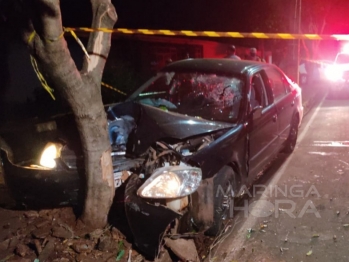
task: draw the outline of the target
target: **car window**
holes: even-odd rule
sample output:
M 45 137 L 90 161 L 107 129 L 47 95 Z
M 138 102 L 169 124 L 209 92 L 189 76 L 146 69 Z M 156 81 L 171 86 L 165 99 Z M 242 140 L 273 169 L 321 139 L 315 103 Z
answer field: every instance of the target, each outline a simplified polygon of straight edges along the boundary
M 158 77 L 132 95 L 133 99 L 145 104 L 163 109 L 163 110 L 175 112 L 190 116 L 203 118 L 209 120 L 235 122 L 239 115 L 241 103 L 243 96 L 243 90 L 245 84 L 240 75 L 232 76 L 227 76 L 207 73 L 193 72 L 160 72 Z
M 269 103 L 268 102 L 268 98 L 266 93 L 265 88 L 262 77 L 259 73 L 252 75 L 251 88 L 250 101 L 252 109 L 258 106 L 266 107 Z
M 276 100 L 278 100 L 284 96 L 288 93 L 285 84 L 285 82 L 287 82 L 285 78 L 281 73 L 276 70 L 272 68 L 271 68 L 264 71 L 266 72 L 268 79 L 268 83 L 273 92 L 275 101 Z

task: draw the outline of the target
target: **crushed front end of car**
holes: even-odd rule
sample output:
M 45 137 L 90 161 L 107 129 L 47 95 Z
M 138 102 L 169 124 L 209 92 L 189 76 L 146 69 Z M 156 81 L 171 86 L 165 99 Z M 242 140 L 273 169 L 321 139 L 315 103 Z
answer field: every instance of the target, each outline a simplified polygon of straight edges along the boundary
M 192 219 L 194 210 L 193 205 L 193 195 L 202 185 L 203 181 L 212 177 L 221 167 L 226 158 L 218 155 L 216 162 L 212 155 L 215 149 L 212 144 L 231 128 L 234 124 L 204 120 L 168 111 L 132 101 L 109 109 L 110 125 L 115 127 L 115 120 L 119 126 L 131 126 L 136 123 L 135 127 L 127 136 L 127 144 L 121 145 L 116 141 L 123 141 L 124 134 L 121 130 L 123 138 L 120 138 L 120 132 L 113 133 L 112 147 L 119 151 L 114 151 L 113 162 L 123 157 L 138 156 L 142 163 L 126 170 L 122 168 L 118 171 L 114 169 L 115 186 L 125 185 L 125 194 L 124 198 L 126 216 L 133 236 L 134 242 L 138 249 L 152 258 L 156 257 L 164 237 L 185 235 L 192 231 L 207 229 L 213 222 L 213 210 L 210 218 L 204 221 L 205 226 L 201 227 L 196 225 L 203 221 Z M 123 119 L 129 123 L 123 123 L 119 120 Z M 213 208 L 207 202 L 207 207 Z M 222 140 L 220 147 L 225 144 Z M 211 205 L 213 196 L 209 200 Z M 120 131 L 119 127 L 113 129 Z M 212 163 L 207 161 L 212 158 Z M 229 158 L 229 153 L 225 156 Z

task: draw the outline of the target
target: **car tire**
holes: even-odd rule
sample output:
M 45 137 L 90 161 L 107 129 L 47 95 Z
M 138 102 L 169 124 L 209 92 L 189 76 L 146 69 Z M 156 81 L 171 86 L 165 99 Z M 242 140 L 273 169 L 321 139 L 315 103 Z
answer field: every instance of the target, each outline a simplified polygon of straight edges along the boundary
M 214 223 L 210 228 L 205 231 L 205 234 L 211 236 L 216 236 L 223 230 L 224 226 L 224 221 L 229 217 L 229 213 L 233 208 L 233 201 L 231 201 L 234 194 L 233 190 L 234 188 L 234 179 L 235 173 L 233 169 L 229 166 L 224 166 L 216 175 L 213 180 L 214 186 L 213 196 L 214 198 L 214 218 L 213 216 Z
M 294 151 L 297 140 L 298 135 L 299 117 L 296 115 L 295 114 L 292 118 L 291 122 L 289 135 L 285 143 L 285 144 L 283 152 L 289 154 L 293 152 Z

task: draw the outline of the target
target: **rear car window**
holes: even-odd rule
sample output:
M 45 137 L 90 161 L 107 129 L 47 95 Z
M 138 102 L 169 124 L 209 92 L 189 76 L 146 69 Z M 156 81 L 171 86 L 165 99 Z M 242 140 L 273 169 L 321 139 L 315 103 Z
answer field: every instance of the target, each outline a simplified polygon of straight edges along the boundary
M 286 95 L 285 79 L 280 72 L 279 72 L 274 69 L 269 69 L 265 70 L 266 73 L 268 78 L 268 82 L 272 90 L 274 95 L 274 99 L 277 100 L 281 98 Z

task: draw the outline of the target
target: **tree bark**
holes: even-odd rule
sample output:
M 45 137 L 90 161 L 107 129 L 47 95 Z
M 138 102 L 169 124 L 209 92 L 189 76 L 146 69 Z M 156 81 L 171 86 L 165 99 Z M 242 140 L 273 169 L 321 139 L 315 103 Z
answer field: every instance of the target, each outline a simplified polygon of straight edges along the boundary
M 42 72 L 49 82 L 51 87 L 60 92 L 68 102 L 75 116 L 75 120 L 79 131 L 85 160 L 86 194 L 81 220 L 89 228 L 100 228 L 106 225 L 109 210 L 115 194 L 110 146 L 107 129 L 107 120 L 101 96 L 101 79 L 106 60 L 110 49 L 111 33 L 95 32 L 91 33 L 87 48 L 90 58 L 89 60 L 85 58 L 82 71 L 80 73 L 71 57 L 63 33 L 59 0 L 34 0 L 28 6 L 28 13 L 32 15 L 28 17 L 28 30 L 24 34 L 32 55 L 37 61 Z M 110 0 L 91 0 L 93 15 L 93 23 L 92 27 L 113 28 L 117 18 L 116 12 Z M 34 29 L 36 33 L 33 39 Z

